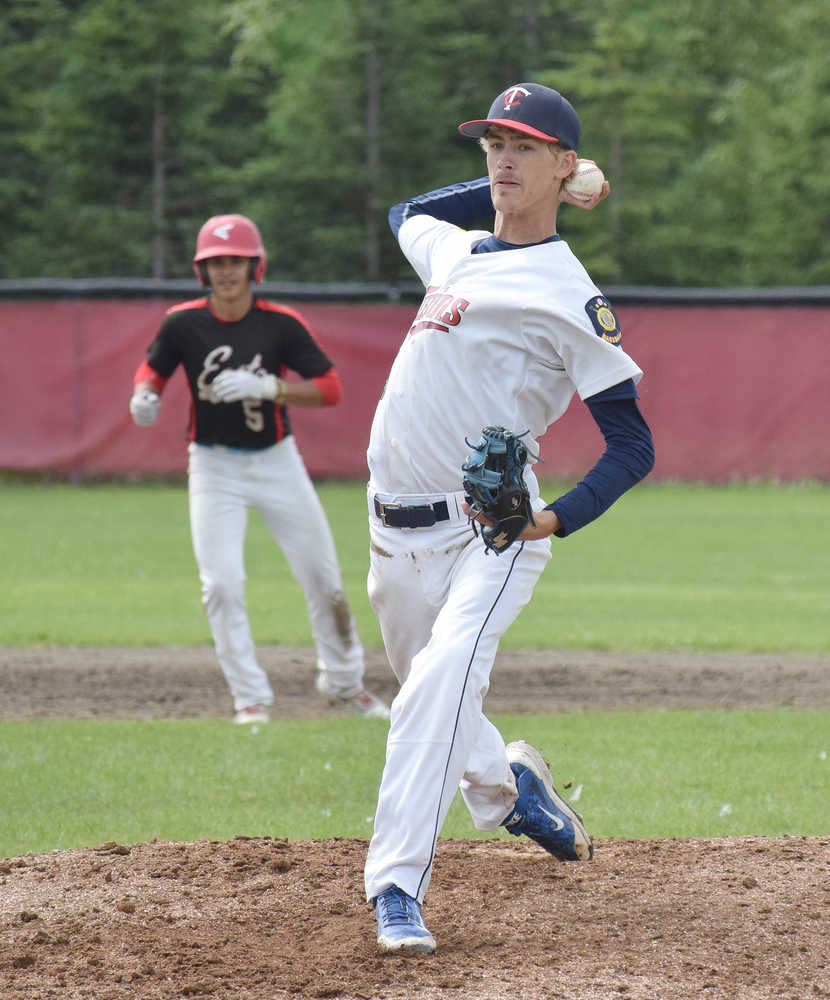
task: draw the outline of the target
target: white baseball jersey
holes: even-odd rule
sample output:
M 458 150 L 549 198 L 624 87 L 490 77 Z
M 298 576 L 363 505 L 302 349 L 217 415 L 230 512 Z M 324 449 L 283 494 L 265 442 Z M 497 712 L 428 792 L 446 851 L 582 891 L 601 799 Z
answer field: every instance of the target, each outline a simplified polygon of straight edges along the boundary
M 566 410 L 575 391 L 584 399 L 627 379 L 639 380 L 643 372 L 619 346 L 619 328 L 610 307 L 564 240 L 559 240 L 504 252 L 472 254 L 472 248 L 491 233 L 469 231 L 420 213 L 404 221 L 398 235 L 400 246 L 428 290 L 394 363 L 372 425 L 368 454 L 371 490 L 394 496 L 451 492 L 460 489 L 461 466 L 470 449 L 465 440 L 476 441 L 485 425 L 501 425 L 516 433 L 531 431 L 526 441 L 531 446 Z M 419 406 L 421 399 L 441 400 L 440 421 L 423 419 L 436 408 Z M 538 496 L 535 477 L 527 475 L 528 488 Z

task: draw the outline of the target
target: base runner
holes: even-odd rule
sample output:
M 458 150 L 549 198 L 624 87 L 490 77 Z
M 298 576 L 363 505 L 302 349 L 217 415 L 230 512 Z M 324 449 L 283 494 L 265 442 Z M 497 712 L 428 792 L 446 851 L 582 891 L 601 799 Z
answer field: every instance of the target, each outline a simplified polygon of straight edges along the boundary
M 188 473 L 191 534 L 202 585 L 203 601 L 218 658 L 233 698 L 236 723 L 266 722 L 274 697 L 267 676 L 258 664 L 246 609 L 244 547 L 249 509 L 257 510 L 282 550 L 305 595 L 317 657 L 317 690 L 336 704 L 365 717 L 388 718 L 389 708 L 363 686 L 364 653 L 345 593 L 329 523 L 292 436 L 288 405 L 313 407 L 335 405 L 343 395 L 338 374 L 300 313 L 254 296 L 253 284 L 264 280 L 266 253 L 256 224 L 242 215 L 222 215 L 207 220 L 198 235 L 193 267 L 202 285 L 209 286 L 212 294 L 170 308 L 136 375 L 129 409 L 136 424 L 146 428 L 156 421 L 165 384 L 180 364 L 184 369 L 192 397 Z M 301 381 L 283 381 L 288 369 L 300 375 Z

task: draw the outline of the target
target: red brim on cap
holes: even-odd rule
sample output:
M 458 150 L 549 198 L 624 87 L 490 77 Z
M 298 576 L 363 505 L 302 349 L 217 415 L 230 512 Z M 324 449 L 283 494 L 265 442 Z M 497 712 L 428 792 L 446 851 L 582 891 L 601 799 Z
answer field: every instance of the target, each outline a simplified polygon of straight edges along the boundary
M 463 123 L 457 127 L 461 134 L 473 138 L 482 138 L 490 126 L 501 126 L 533 137 L 544 141 L 555 142 L 560 140 L 556 137 L 548 134 L 518 121 L 507 119 L 492 119 L 488 120 L 476 120 Z

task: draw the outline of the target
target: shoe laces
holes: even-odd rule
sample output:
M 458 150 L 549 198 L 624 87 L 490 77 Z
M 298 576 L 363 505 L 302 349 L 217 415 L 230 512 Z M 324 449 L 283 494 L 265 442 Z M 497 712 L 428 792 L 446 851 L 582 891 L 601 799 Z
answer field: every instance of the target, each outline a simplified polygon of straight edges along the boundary
M 420 924 L 421 919 L 416 900 L 399 890 L 394 892 L 383 893 L 377 898 L 382 910 L 382 916 L 384 923 L 388 925 L 409 924 L 413 922 Z
M 526 818 L 525 814 L 514 808 L 514 811 L 503 821 L 502 825 L 512 832 L 515 828 L 520 830 L 524 823 Z

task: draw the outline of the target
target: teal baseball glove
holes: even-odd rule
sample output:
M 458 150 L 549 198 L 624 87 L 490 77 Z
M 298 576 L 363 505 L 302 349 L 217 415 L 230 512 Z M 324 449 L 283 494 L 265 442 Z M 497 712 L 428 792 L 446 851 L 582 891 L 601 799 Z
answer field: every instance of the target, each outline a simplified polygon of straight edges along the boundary
M 500 426 L 487 426 L 482 431 L 482 437 L 476 445 L 466 442 L 472 450 L 462 466 L 465 499 L 470 506 L 469 515 L 475 533 L 479 533 L 476 518 L 481 514 L 493 524 L 480 528 L 481 536 L 486 548 L 499 554 L 507 549 L 521 533 L 528 523 L 535 525 L 529 493 L 522 474 L 528 457 L 528 449 L 518 436 Z

